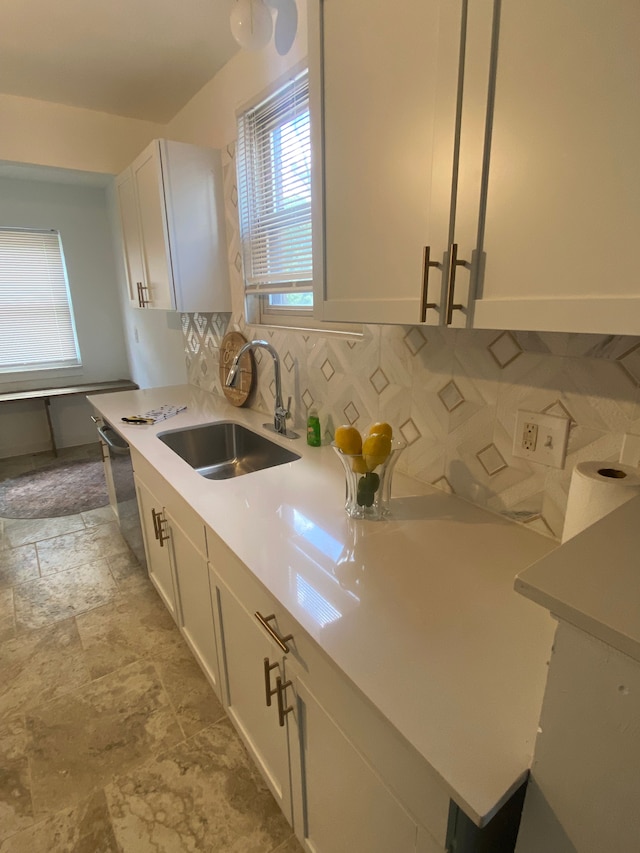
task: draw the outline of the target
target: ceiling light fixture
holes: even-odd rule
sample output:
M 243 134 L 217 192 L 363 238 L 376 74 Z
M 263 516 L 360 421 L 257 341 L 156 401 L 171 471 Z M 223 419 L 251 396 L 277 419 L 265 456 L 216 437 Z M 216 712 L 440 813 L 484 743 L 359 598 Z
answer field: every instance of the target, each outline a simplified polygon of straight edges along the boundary
M 233 37 L 240 46 L 247 50 L 257 50 L 265 47 L 269 42 L 273 33 L 273 23 L 271 11 L 263 0 L 235 0 L 230 13 L 230 24 Z

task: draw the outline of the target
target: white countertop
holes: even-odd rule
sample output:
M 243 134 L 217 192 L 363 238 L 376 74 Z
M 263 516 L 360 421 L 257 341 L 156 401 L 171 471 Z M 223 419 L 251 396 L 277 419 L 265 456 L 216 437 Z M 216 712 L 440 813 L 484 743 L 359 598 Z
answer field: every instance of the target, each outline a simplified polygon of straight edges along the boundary
M 438 773 L 454 800 L 476 824 L 483 824 L 522 781 L 531 763 L 554 626 L 548 613 L 513 592 L 515 574 L 554 549 L 554 542 L 457 498 L 396 472 L 392 500 L 393 518 L 379 522 L 349 519 L 344 512 L 344 482 L 341 464 L 330 447 L 310 448 L 303 437 L 295 442 L 268 435 L 302 456 L 301 460 L 230 480 L 211 481 L 201 477 L 156 437 L 157 432 L 228 418 L 260 431 L 265 415 L 240 409 L 191 385 L 90 396 L 91 403 L 163 476 L 250 569 L 333 661 Z M 121 424 L 120 418 L 162 405 L 187 403 L 187 411 L 151 427 Z M 313 595 L 299 596 L 300 584 Z
M 514 587 L 525 596 L 549 609 L 555 616 L 572 624 L 640 662 L 640 497 L 635 497 L 565 543 L 558 549 L 518 575 Z

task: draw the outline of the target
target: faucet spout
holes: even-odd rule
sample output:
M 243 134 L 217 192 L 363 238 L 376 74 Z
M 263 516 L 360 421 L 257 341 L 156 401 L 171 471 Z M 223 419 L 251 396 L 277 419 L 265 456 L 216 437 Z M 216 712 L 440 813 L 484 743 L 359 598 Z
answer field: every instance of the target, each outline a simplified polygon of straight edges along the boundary
M 276 350 L 268 341 L 257 339 L 246 343 L 239 349 L 233 360 L 225 381 L 226 387 L 234 387 L 238 381 L 240 360 L 247 351 L 257 348 L 262 348 L 268 351 L 272 357 L 274 366 L 275 398 L 273 426 L 267 425 L 280 435 L 296 439 L 298 435 L 287 430 L 286 420 L 290 413 L 289 410 L 291 399 L 290 397 L 286 409 L 284 406 L 282 396 L 280 359 Z

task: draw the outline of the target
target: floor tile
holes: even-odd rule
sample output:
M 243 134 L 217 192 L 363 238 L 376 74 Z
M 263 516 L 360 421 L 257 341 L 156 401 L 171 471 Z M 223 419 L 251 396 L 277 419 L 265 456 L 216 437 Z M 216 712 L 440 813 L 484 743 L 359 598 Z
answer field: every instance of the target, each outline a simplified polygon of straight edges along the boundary
M 122 537 L 116 522 L 111 522 L 93 528 L 87 529 L 83 526 L 81 530 L 65 534 L 37 542 L 36 546 L 39 559 L 41 576 L 69 569 L 98 559 L 129 552 L 128 545 Z
M 0 724 L 0 840 L 32 824 L 34 820 L 30 786 L 30 781 L 26 748 L 27 739 L 24 718 L 20 716 Z
M 0 589 L 0 642 L 15 636 L 16 630 L 14 611 L 14 600 L 13 589 Z
M 112 599 L 118 589 L 105 560 L 97 560 L 90 563 L 43 577 L 14 587 L 16 624 L 18 632 L 40 628 L 53 622 L 60 621 L 105 604 Z
M 41 703 L 59 696 L 87 682 L 90 678 L 75 621 L 71 619 L 42 629 L 17 636 L 0 644 L 0 672 L 2 676 L 2 688 L 0 692 L 0 720 L 12 714 L 26 711 Z
M 224 721 L 179 744 L 160 757 L 114 780 L 105 789 L 117 841 L 125 853 L 176 853 L 183 851 L 202 851 L 208 853 L 266 853 L 275 849 L 291 836 L 291 830 L 228 721 Z
M 162 654 L 166 648 L 183 642 L 178 629 L 152 585 L 148 584 L 146 588 L 138 587 L 129 593 L 116 595 L 109 604 L 78 615 L 76 622 L 92 678 L 98 678 L 143 657 Z
M 13 549 L 23 545 L 36 542 L 76 531 L 85 531 L 85 526 L 80 515 L 71 515 L 62 517 L 46 519 L 5 519 L 4 530 L 4 537 Z
M 295 836 L 292 835 L 284 844 L 278 847 L 271 853 L 304 853 L 303 848 Z
M 117 773 L 127 773 L 143 762 L 180 741 L 183 736 L 153 664 L 141 661 L 119 670 L 27 713 L 26 722 L 30 740 L 29 753 L 33 802 L 36 815 L 48 814 L 73 804 L 91 789 L 105 785 Z
M 95 527 L 100 525 L 114 522 L 115 516 L 113 511 L 110 505 L 99 507 L 95 509 L 80 513 L 84 523 L 87 528 Z
M 133 591 L 135 587 L 140 586 L 144 589 L 148 590 L 152 585 L 148 575 L 147 569 L 140 564 L 133 552 L 130 549 L 128 552 L 108 557 L 108 561 L 111 572 L 118 585 L 122 590 Z
M 154 662 L 184 733 L 188 738 L 225 717 L 225 712 L 202 671 L 186 644 L 182 642 L 173 645 L 164 650 L 163 654 L 154 658 Z
M 0 846 L 0 853 L 121 853 L 115 840 L 104 792 L 100 789 L 74 807 L 64 809 L 9 837 Z
M 38 560 L 35 545 L 31 544 L 13 548 L 0 549 L 0 589 L 34 579 L 39 577 Z

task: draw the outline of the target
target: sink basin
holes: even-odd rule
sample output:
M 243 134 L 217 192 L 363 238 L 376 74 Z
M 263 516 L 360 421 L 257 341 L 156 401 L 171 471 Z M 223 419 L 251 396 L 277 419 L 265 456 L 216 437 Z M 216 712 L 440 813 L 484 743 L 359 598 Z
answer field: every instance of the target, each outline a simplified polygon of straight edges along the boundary
M 161 432 L 157 437 L 200 474 L 209 479 L 218 480 L 232 478 L 297 460 L 301 456 L 234 422 L 217 422 Z

